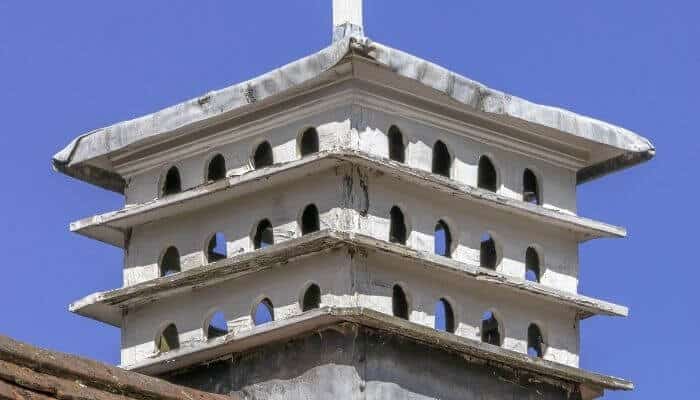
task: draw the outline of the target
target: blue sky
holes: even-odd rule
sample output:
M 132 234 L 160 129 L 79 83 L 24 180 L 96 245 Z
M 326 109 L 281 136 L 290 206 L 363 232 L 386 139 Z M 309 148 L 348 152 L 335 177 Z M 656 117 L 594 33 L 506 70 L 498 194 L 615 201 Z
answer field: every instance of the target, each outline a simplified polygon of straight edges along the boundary
M 629 239 L 592 241 L 581 247 L 581 293 L 629 305 L 632 315 L 629 319 L 595 318 L 582 322 L 582 367 L 634 379 L 638 392 L 609 394 L 610 399 L 651 399 L 683 397 L 694 390 L 697 351 L 699 267 L 692 256 L 696 248 L 698 181 L 696 173 L 700 145 L 696 120 L 700 82 L 700 3 L 693 1 L 488 1 L 447 0 L 430 2 L 403 0 L 366 1 L 365 24 L 369 37 L 435 62 L 494 87 L 537 102 L 559 106 L 625 126 L 653 139 L 659 156 L 649 164 L 578 187 L 580 214 L 629 228 Z M 121 197 L 51 172 L 49 157 L 79 133 L 143 114 L 262 73 L 324 47 L 330 42 L 331 0 L 252 1 L 174 0 L 68 1 L 0 0 L 0 150 L 0 171 L 4 184 L 0 201 L 0 237 L 3 251 L 0 332 L 36 344 L 114 363 L 118 362 L 119 331 L 67 313 L 66 304 L 91 292 L 117 287 L 121 282 L 122 255 L 117 249 L 68 233 L 69 221 L 121 207 Z

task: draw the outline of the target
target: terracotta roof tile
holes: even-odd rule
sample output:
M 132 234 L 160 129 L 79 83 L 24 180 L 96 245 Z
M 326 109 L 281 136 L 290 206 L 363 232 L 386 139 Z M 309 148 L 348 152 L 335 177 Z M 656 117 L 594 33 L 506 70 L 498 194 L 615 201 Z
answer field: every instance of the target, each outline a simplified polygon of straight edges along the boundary
M 95 361 L 57 352 L 42 349 L 19 342 L 4 336 L 0 336 L 0 400 L 31 399 L 42 400 L 51 399 L 120 400 L 137 399 L 170 400 L 227 400 L 238 398 L 202 392 L 173 384 L 159 379 L 124 370 Z

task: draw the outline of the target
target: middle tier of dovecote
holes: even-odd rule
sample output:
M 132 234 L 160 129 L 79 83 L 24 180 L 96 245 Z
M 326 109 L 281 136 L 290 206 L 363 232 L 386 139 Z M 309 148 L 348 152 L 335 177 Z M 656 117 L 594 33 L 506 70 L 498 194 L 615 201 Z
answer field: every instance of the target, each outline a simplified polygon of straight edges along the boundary
M 482 234 L 488 232 L 495 238 L 497 253 L 497 271 L 510 276 L 524 278 L 526 250 L 530 247 L 536 248 L 540 256 L 541 284 L 569 292 L 576 293 L 578 278 L 578 239 L 568 231 L 542 223 L 536 224 L 511 215 L 503 211 L 490 209 L 420 187 L 408 185 L 386 174 L 347 163 L 341 163 L 283 184 L 267 185 L 262 181 L 256 190 L 200 210 L 159 220 L 133 228 L 127 255 L 124 284 L 128 286 L 159 277 L 159 262 L 165 250 L 172 245 L 179 250 L 183 271 L 207 264 L 207 244 L 214 233 L 221 232 L 225 238 L 228 257 L 253 251 L 253 237 L 259 221 L 268 219 L 274 228 L 274 244 L 301 236 L 301 215 L 306 206 L 314 204 L 320 212 L 320 228 L 360 233 L 384 241 L 389 241 L 391 208 L 397 206 L 403 213 L 407 230 L 406 246 L 430 253 L 434 251 L 434 229 L 439 220 L 447 222 L 452 238 L 451 258 L 457 261 L 479 265 Z

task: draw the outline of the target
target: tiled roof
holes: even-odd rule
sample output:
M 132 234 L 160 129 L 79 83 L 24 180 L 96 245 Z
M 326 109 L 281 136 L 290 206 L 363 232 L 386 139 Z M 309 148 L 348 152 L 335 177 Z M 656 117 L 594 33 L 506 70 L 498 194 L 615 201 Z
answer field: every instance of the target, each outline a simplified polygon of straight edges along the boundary
M 120 400 L 136 399 L 161 400 L 230 400 L 234 397 L 205 393 L 169 383 L 162 380 L 127 371 L 95 361 L 31 346 L 14 340 L 5 336 L 0 336 L 0 400 L 12 400 L 27 399 L 38 400 L 61 399 Z

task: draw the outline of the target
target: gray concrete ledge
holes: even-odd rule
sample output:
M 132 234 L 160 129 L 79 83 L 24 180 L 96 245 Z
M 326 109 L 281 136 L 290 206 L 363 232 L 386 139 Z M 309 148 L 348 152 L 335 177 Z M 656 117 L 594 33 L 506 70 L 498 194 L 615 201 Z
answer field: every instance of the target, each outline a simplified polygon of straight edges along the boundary
M 235 335 L 231 334 L 204 342 L 198 342 L 168 353 L 156 354 L 151 358 L 132 365 L 122 365 L 123 368 L 151 375 L 157 375 L 199 364 L 213 361 L 231 354 L 242 352 L 273 343 L 290 340 L 303 334 L 331 329 L 339 324 L 356 324 L 412 339 L 437 349 L 458 353 L 468 360 L 485 362 L 504 368 L 525 371 L 536 374 L 547 380 L 563 381 L 590 386 L 594 389 L 633 390 L 635 386 L 630 381 L 610 376 L 606 376 L 581 369 L 537 358 L 470 339 L 443 332 L 369 309 L 352 307 L 344 308 L 331 308 L 327 307 L 301 314 L 290 319 L 275 321 Z
M 237 278 L 282 265 L 298 257 L 322 254 L 328 249 L 345 248 L 370 252 L 378 252 L 402 259 L 409 259 L 415 265 L 433 270 L 437 273 L 451 274 L 460 279 L 474 279 L 495 289 L 509 291 L 538 298 L 577 310 L 580 319 L 595 315 L 628 316 L 628 309 L 623 306 L 560 290 L 462 262 L 361 235 L 330 230 L 325 230 L 283 242 L 262 250 L 246 253 L 210 264 L 194 268 L 174 275 L 154 279 L 131 286 L 93 294 L 73 303 L 69 307 L 70 311 L 117 327 L 121 326 L 123 312 L 129 308 L 161 300 L 165 298 Z
M 306 157 L 302 159 L 253 171 L 221 181 L 196 187 L 179 194 L 76 221 L 70 224 L 70 231 L 119 247 L 124 247 L 126 234 L 130 228 L 153 221 L 200 209 L 274 185 L 302 178 L 345 163 L 363 166 L 386 174 L 410 184 L 419 186 L 437 193 L 476 203 L 515 216 L 575 233 L 581 241 L 599 238 L 617 238 L 626 236 L 626 229 L 619 227 L 517 200 L 471 186 L 396 162 L 361 152 L 344 149 L 336 149 Z
M 466 110 L 517 129 L 546 133 L 557 132 L 607 146 L 615 150 L 606 160 L 594 160 L 580 178 L 581 183 L 653 158 L 655 150 L 650 141 L 626 129 L 561 109 L 537 104 L 494 90 L 430 62 L 359 36 L 349 36 L 316 53 L 251 80 L 218 90 L 140 118 L 115 124 L 80 136 L 53 157 L 52 163 L 55 169 L 70 176 L 122 193 L 125 183 L 104 158 L 116 152 L 190 133 L 215 121 L 224 119 L 236 112 L 253 112 L 261 102 L 291 93 L 302 87 L 329 83 L 322 76 L 339 64 L 352 63 L 359 58 L 370 59 L 401 77 L 409 79 L 448 97 Z

